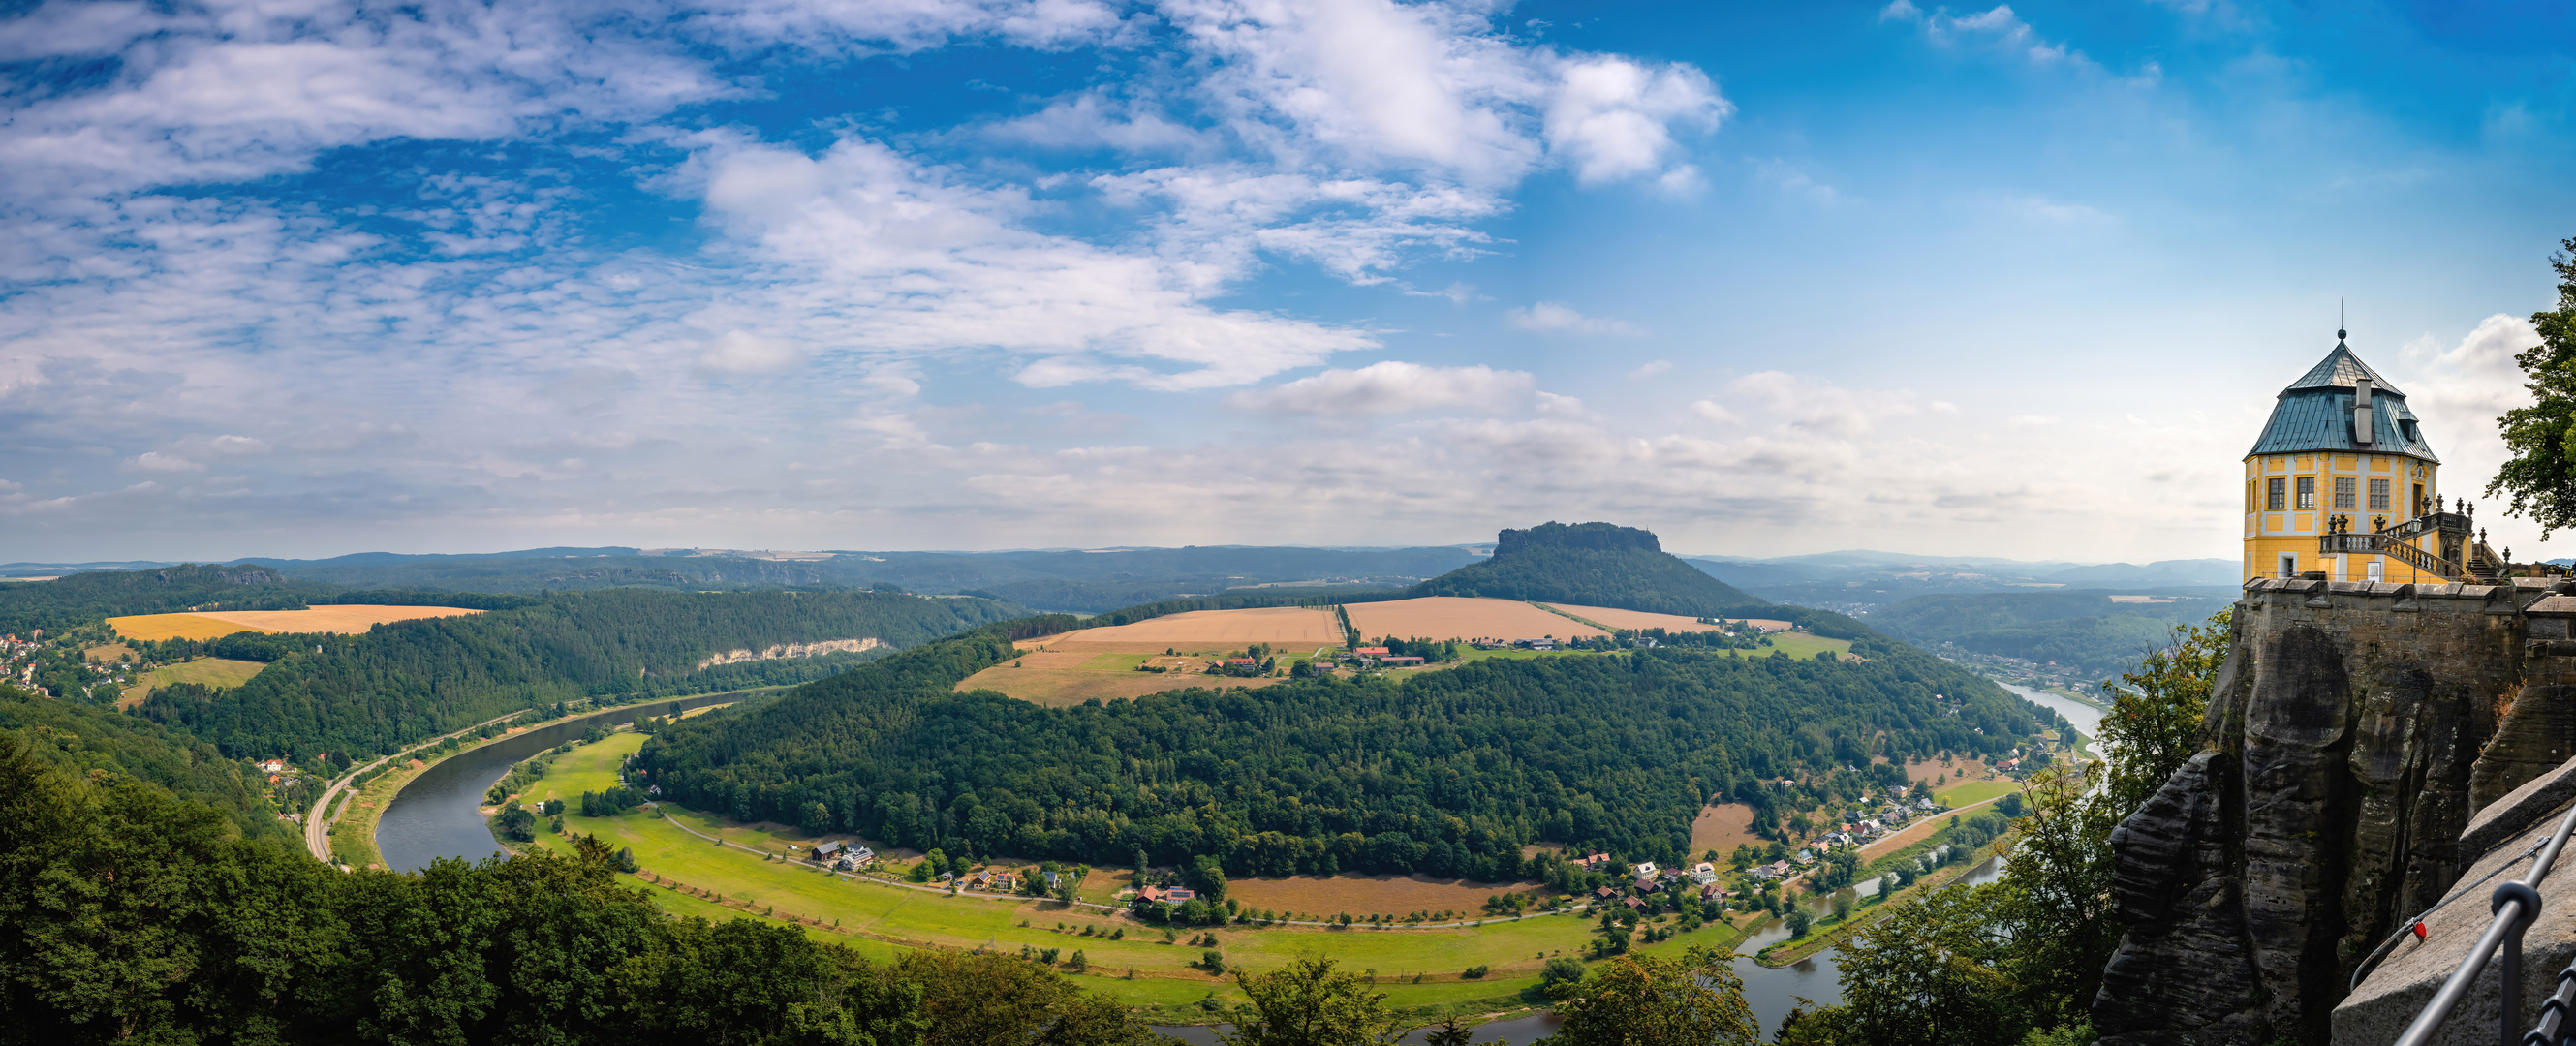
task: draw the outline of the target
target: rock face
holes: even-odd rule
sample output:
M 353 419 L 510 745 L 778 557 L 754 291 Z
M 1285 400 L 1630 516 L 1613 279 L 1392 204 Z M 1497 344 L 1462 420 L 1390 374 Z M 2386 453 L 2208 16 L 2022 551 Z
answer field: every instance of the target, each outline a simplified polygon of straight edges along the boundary
M 2115 832 L 2115 900 L 2129 931 L 2107 968 L 2092 1016 L 2105 1044 L 2328 1042 L 2330 1016 L 2360 958 L 2405 919 L 2438 901 L 2461 871 L 2460 835 L 2479 805 L 2564 762 L 2576 710 L 2576 658 L 2541 649 L 2526 689 L 2526 644 L 2533 631 L 2565 630 L 2555 614 L 2523 612 L 2547 592 L 2530 580 L 2514 586 L 2416 586 L 2265 579 L 2249 583 L 2236 612 L 2230 653 L 2216 681 L 2204 726 L 2206 746 Z M 2499 734 L 2499 709 L 2512 721 L 2491 760 L 2480 755 Z

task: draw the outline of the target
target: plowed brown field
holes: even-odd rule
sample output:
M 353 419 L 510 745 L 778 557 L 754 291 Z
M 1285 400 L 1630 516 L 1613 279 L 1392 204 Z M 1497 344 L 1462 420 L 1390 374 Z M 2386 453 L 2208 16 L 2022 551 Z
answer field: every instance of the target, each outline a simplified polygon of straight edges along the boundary
M 1454 597 L 1426 597 L 1399 601 L 1346 604 L 1353 626 L 1367 639 L 1391 636 L 1437 639 L 1491 639 L 1514 640 L 1552 635 L 1559 638 L 1606 635 L 1603 631 L 1521 601 Z
M 1228 881 L 1227 896 L 1255 908 L 1330 916 L 1346 912 L 1356 916 L 1379 914 L 1399 917 L 1417 911 L 1453 911 L 1473 917 L 1481 913 L 1484 899 L 1493 894 L 1541 890 L 1543 883 L 1476 883 L 1461 879 L 1434 879 L 1427 876 L 1367 875 L 1348 873 L 1331 877 L 1308 875 L 1279 878 L 1249 878 Z
M 1750 830 L 1754 811 L 1747 805 L 1730 803 L 1706 807 L 1694 822 L 1688 862 L 1697 862 L 1707 851 L 1715 850 L 1722 864 L 1739 844 L 1763 842 Z

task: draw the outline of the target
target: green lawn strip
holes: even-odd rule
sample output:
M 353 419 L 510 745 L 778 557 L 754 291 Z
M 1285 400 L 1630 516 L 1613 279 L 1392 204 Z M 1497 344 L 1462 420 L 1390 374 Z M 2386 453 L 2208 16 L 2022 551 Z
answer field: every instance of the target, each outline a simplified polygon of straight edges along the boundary
M 1957 808 L 1976 804 L 2024 789 L 2024 785 L 2017 781 L 2007 780 L 1970 781 L 1937 791 L 1934 800 L 1942 806 Z
M 1616 633 L 1619 629 L 1575 614 L 1560 608 L 1543 603 L 1531 602 L 1529 605 L 1547 612 L 1608 633 Z
M 1134 671 L 1151 658 L 1160 655 L 1130 654 L 1100 654 L 1094 656 L 1079 666 L 1080 670 L 1107 671 Z

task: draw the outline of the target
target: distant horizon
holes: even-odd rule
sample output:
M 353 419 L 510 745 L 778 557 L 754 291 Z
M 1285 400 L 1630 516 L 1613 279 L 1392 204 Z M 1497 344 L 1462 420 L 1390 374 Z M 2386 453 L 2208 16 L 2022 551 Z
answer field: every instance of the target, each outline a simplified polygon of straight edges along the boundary
M 379 549 L 323 555 L 297 556 L 255 554 L 212 558 L 157 557 L 141 556 L 79 560 L 43 559 L 0 561 L 0 569 L 30 567 L 82 567 L 103 564 L 230 564 L 259 560 L 321 562 L 357 556 L 378 555 L 413 557 L 497 557 L 555 550 L 632 549 L 631 555 L 652 555 L 680 550 L 698 551 L 703 555 L 749 554 L 852 555 L 873 553 L 983 555 L 1041 552 L 1160 550 L 1187 548 L 1288 548 L 1365 551 L 1417 548 L 1491 548 L 1494 540 L 1381 545 L 1220 542 L 1185 545 L 1112 544 L 965 549 L 843 548 L 833 549 L 751 548 L 707 546 L 561 545 L 469 552 L 401 552 Z M 1664 551 L 1681 558 L 1751 562 L 1771 562 L 1841 556 L 1891 557 L 1886 561 L 1935 560 L 2074 568 L 2124 565 L 2149 568 L 2161 563 L 2236 562 L 2237 556 L 2188 557 L 2145 561 L 2121 560 L 2082 561 L 2050 559 L 2020 559 L 1968 554 L 1908 552 L 1855 548 L 1764 556 L 1683 551 L 1668 548 Z

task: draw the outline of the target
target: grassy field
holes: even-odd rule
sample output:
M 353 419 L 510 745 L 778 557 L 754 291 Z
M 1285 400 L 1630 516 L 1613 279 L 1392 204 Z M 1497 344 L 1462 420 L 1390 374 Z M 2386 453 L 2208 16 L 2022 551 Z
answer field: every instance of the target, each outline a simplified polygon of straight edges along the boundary
M 217 688 L 238 687 L 266 667 L 266 663 L 206 657 L 200 657 L 190 661 L 164 665 L 140 676 L 121 696 L 120 705 L 140 701 L 158 686 L 179 683 L 195 683 Z
M 1935 801 L 1946 807 L 1960 807 L 1980 802 L 2020 790 L 2023 786 L 2018 781 L 2004 780 L 1966 782 L 1936 792 Z
M 615 848 L 631 848 L 654 895 L 675 913 L 793 919 L 820 936 L 867 949 L 899 947 L 991 948 L 1016 954 L 1022 946 L 1084 951 L 1090 970 L 1078 982 L 1170 1021 L 1204 1017 L 1190 1008 L 1213 992 L 1222 1005 L 1242 1000 L 1230 982 L 1190 967 L 1203 949 L 1178 942 L 1212 931 L 1228 964 L 1260 972 L 1306 954 L 1329 955 L 1355 971 L 1375 971 L 1392 1007 L 1489 1011 L 1517 1006 L 1516 994 L 1533 985 L 1547 955 L 1577 953 L 1590 938 L 1590 922 L 1576 916 L 1541 916 L 1442 930 L 1271 928 L 1180 929 L 1167 943 L 1166 932 L 1118 913 L 1030 899 L 957 896 L 911 889 L 884 880 L 833 874 L 794 858 L 785 848 L 803 839 L 727 823 L 670 806 L 613 817 L 565 816 L 566 832 L 595 834 Z M 562 756 L 524 799 L 562 798 L 576 812 L 583 791 L 602 792 L 616 783 L 616 767 L 644 741 L 640 735 L 620 733 Z M 681 830 L 680 825 L 775 855 L 769 858 L 717 845 Z M 1719 943 L 1731 932 L 1715 926 L 1677 939 L 1683 943 Z M 569 853 L 569 838 L 540 830 L 537 847 Z M 1491 977 L 1464 980 L 1464 968 L 1489 965 Z

